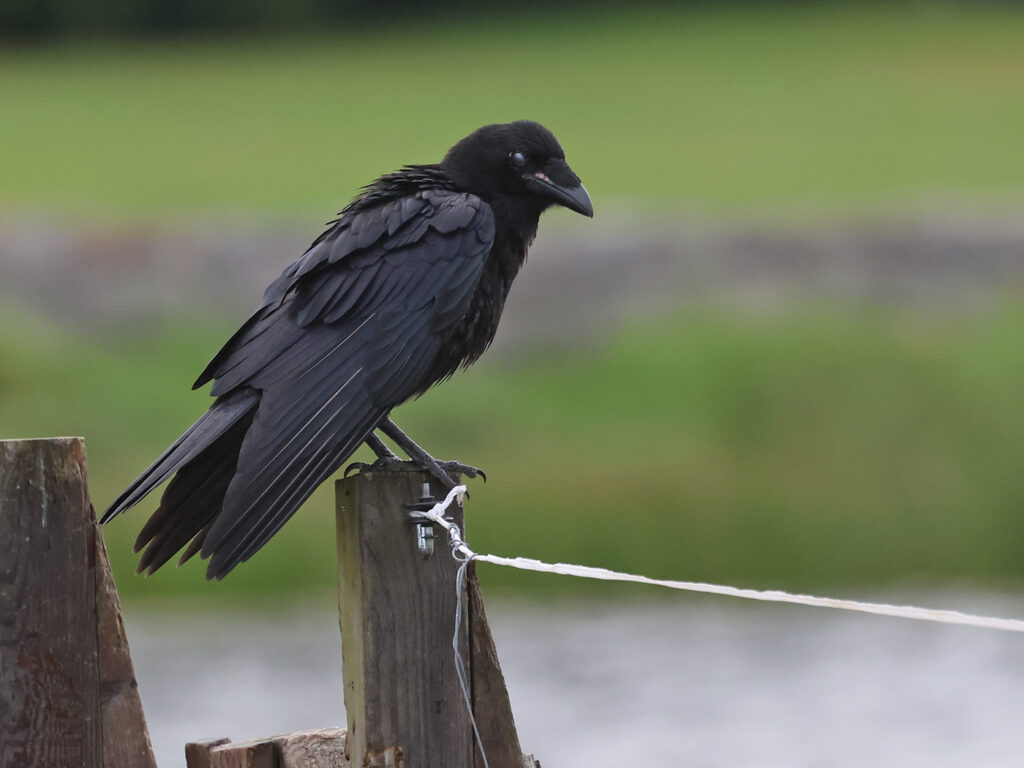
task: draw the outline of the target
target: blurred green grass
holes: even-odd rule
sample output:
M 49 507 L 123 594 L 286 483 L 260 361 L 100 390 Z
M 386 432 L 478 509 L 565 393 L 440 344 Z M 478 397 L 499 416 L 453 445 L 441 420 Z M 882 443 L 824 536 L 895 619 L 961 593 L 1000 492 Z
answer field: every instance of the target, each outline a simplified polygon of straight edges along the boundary
M 310 233 L 361 184 L 402 163 L 434 160 L 454 139 L 485 122 L 530 116 L 555 128 L 601 211 L 630 206 L 734 214 L 881 209 L 924 203 L 1019 201 L 1024 190 L 1024 5 L 931 3 L 685 10 L 670 8 L 498 19 L 288 39 L 233 39 L 81 44 L 0 50 L 0 92 L 12 109 L 0 125 L 0 210 L 141 221 L 235 208 L 310 222 Z M 796 588 L 960 579 L 992 584 L 1022 578 L 1024 415 L 1019 386 L 1024 368 L 1024 308 L 1010 304 L 976 315 L 804 305 L 759 316 L 708 307 L 624 328 L 606 347 L 519 361 L 485 361 L 396 415 L 400 422 L 439 456 L 457 457 L 488 469 L 491 482 L 473 485 L 470 534 L 478 550 L 610 566 L 660 576 Z M 93 499 L 103 507 L 207 406 L 208 399 L 187 386 L 237 323 L 201 317 L 139 322 L 128 337 L 101 339 L 60 331 L 34 310 L 20 314 L 5 302 L 0 337 L 0 437 L 82 434 L 88 441 Z M 196 594 L 222 601 L 264 600 L 334 583 L 333 512 L 328 486 L 253 560 L 216 588 L 204 588 L 195 564 L 145 580 L 131 578 L 130 544 L 154 500 L 106 529 L 119 586 L 128 598 Z M 482 568 L 482 577 L 494 587 L 542 592 L 584 588 L 583 583 Z
M 356 187 L 404 162 L 432 162 L 457 138 L 483 123 L 530 116 L 555 128 L 599 205 L 620 202 L 717 210 L 902 205 L 944 194 L 1019 199 L 1024 187 L 1024 5 L 938 2 L 684 9 L 671 6 L 583 13 L 567 10 L 502 18 L 483 17 L 349 34 L 294 38 L 179 40 L 133 44 L 97 43 L 0 50 L 0 92 L 11 111 L 0 124 L 0 206 L 126 216 L 237 207 L 274 213 L 303 211 L 318 221 L 345 202 Z
M 1024 377 L 1024 307 L 1010 305 L 975 317 L 945 317 L 916 312 L 806 307 L 755 316 L 707 308 L 628 327 L 600 351 L 480 364 L 397 413 L 397 420 L 440 456 L 456 456 L 487 468 L 491 481 L 472 483 L 470 539 L 482 551 L 602 565 L 660 576 L 796 588 L 961 580 L 1000 585 L 1024 577 L 1024 486 L 1020 482 L 1024 440 L 1024 406 L 1018 384 Z M 86 343 L 39 326 L 0 343 L 0 434 L 82 434 L 87 436 L 93 500 L 102 507 L 206 406 L 206 396 L 187 392 L 187 383 L 217 346 L 209 325 L 170 325 L 157 331 L 148 342 Z M 199 566 L 163 571 L 149 581 L 131 577 L 130 543 L 155 499 L 105 528 L 120 587 L 128 596 L 172 596 L 197 591 L 212 600 L 284 599 L 297 591 L 333 585 L 334 577 L 332 495 L 326 485 L 257 557 L 216 588 L 202 589 Z M 581 589 L 581 583 L 486 568 L 482 576 L 493 588 L 529 589 L 533 594 Z

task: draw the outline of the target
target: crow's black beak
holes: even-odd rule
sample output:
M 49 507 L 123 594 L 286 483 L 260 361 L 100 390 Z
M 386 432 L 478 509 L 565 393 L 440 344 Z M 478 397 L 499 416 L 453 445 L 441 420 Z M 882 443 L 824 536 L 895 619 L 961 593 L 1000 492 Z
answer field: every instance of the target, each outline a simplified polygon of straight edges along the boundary
M 524 179 L 528 187 L 535 193 L 569 209 L 589 217 L 593 217 L 594 213 L 592 202 L 585 188 L 574 175 L 570 173 L 575 180 L 575 184 L 561 184 L 553 180 L 539 170 L 538 172 L 526 174 Z

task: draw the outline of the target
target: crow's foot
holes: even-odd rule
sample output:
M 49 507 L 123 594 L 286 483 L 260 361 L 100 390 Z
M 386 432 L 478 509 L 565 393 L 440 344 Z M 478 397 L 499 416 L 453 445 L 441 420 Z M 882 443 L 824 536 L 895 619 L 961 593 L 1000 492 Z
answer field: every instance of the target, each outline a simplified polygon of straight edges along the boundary
M 355 462 L 348 465 L 343 472 L 346 477 L 354 471 L 391 471 L 412 468 L 422 469 L 430 473 L 441 485 L 445 492 L 449 491 L 457 485 L 460 476 L 471 478 L 481 477 L 486 483 L 486 473 L 479 468 L 456 461 L 441 461 L 434 458 L 418 445 L 389 418 L 380 424 L 381 431 L 390 438 L 411 458 L 407 461 L 402 460 L 378 437 L 372 433 L 366 438 L 366 444 L 379 458 L 372 463 Z
M 395 442 L 410 458 L 415 463 L 432 474 L 442 485 L 447 490 L 451 490 L 457 483 L 459 474 L 464 474 L 468 477 L 473 478 L 480 476 L 486 481 L 486 476 L 480 469 L 454 461 L 441 462 L 435 459 L 416 443 L 390 419 L 385 419 L 380 425 L 381 431 Z
M 374 463 L 356 462 L 347 466 L 344 473 L 347 477 L 352 471 L 385 471 L 412 467 L 416 467 L 427 471 L 439 482 L 446 492 L 455 487 L 461 474 L 469 478 L 481 477 L 486 483 L 486 474 L 479 468 L 456 461 L 438 461 L 418 445 L 390 419 L 386 419 L 377 427 L 410 457 L 410 461 L 403 461 L 372 432 L 366 439 L 366 444 L 379 457 Z
M 478 468 L 455 461 L 438 461 L 424 452 L 424 456 L 417 456 L 409 463 L 425 470 L 438 480 L 445 492 L 449 491 L 458 485 L 459 476 L 464 475 L 469 478 L 481 477 L 486 483 L 486 474 Z
M 346 467 L 342 476 L 346 477 L 353 472 L 397 471 L 412 468 L 426 470 L 442 485 L 446 493 L 457 485 L 459 476 L 464 475 L 469 478 L 481 477 L 486 483 L 486 474 L 478 468 L 455 461 L 438 461 L 426 454 L 426 461 L 414 460 L 403 460 L 396 458 L 380 458 L 371 463 L 365 462 L 353 462 Z

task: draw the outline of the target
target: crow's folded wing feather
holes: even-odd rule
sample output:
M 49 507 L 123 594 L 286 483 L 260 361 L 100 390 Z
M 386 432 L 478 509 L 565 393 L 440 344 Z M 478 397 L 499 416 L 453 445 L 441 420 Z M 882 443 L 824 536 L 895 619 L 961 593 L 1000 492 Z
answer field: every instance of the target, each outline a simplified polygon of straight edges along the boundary
M 472 195 L 440 190 L 427 190 L 344 216 L 268 289 L 262 306 L 207 367 L 196 386 L 213 379 L 212 395 L 222 396 L 242 386 L 261 392 L 258 409 L 242 444 L 237 470 L 227 490 L 223 507 L 204 538 L 202 555 L 212 558 L 207 575 L 220 578 L 264 544 L 289 518 L 306 498 L 348 458 L 391 408 L 425 388 L 432 364 L 453 325 L 463 318 L 494 239 L 494 218 L 490 207 Z

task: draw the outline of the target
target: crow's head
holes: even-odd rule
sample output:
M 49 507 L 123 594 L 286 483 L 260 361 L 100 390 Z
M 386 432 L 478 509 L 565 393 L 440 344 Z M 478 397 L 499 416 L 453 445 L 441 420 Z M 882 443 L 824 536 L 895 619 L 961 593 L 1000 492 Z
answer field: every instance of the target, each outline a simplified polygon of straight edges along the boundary
M 522 204 L 539 213 L 552 204 L 560 205 L 589 217 L 593 217 L 593 207 L 587 191 L 567 163 L 561 146 L 550 131 L 538 123 L 522 120 L 517 122 L 484 126 L 460 141 L 449 150 L 441 164 L 461 189 L 472 193 L 493 204 L 500 198 Z

